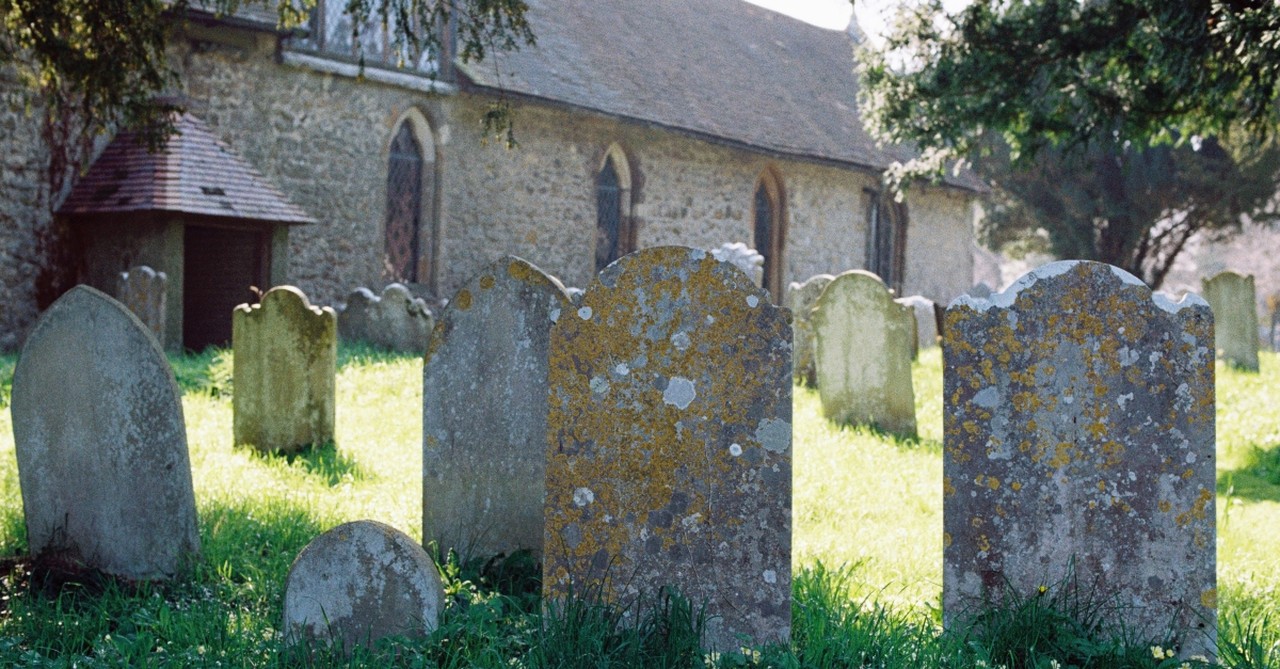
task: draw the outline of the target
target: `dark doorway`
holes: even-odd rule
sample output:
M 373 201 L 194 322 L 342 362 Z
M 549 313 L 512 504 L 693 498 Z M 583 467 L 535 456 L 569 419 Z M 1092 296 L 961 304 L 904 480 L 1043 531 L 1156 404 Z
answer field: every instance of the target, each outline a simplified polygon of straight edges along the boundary
M 230 344 L 232 332 L 232 311 L 240 304 L 258 302 L 250 287 L 254 286 L 265 292 L 270 286 L 265 285 L 266 269 L 269 265 L 269 246 L 265 233 L 259 231 L 201 227 L 188 226 L 185 230 L 184 244 L 183 311 L 183 346 L 197 352 L 211 345 L 225 346 Z

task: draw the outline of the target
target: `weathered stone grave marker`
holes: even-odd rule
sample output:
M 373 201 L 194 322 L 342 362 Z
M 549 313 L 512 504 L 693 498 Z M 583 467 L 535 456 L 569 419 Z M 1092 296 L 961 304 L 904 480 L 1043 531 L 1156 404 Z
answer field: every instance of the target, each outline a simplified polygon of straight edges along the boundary
M 602 271 L 588 288 L 577 310 L 562 315 L 552 329 L 548 430 L 547 509 L 543 588 L 548 599 L 601 589 L 606 599 L 626 605 L 642 593 L 653 597 L 661 586 L 676 586 L 696 607 L 704 603 L 712 619 L 707 641 L 713 649 L 731 650 L 745 644 L 788 640 L 790 625 L 791 442 L 791 335 L 787 310 L 771 305 L 768 293 L 752 285 L 746 276 L 702 251 L 679 247 L 655 247 L 626 256 Z
M 363 520 L 343 524 L 317 537 L 301 551 L 291 566 L 286 582 L 283 606 L 283 627 L 287 643 L 327 642 L 340 645 L 348 654 L 357 646 L 370 647 L 380 639 L 390 636 L 424 638 L 437 627 L 444 596 L 441 580 L 434 563 L 425 551 L 412 538 L 386 524 Z
M 76 286 L 47 309 L 30 332 L 14 372 L 11 409 L 19 477 L 31 554 L 59 553 L 92 568 L 131 580 L 171 577 L 200 552 L 196 511 L 179 388 L 164 353 L 142 322 L 117 301 L 88 286 Z
M 1254 276 L 1243 276 L 1234 272 L 1225 271 L 1203 281 L 1203 296 L 1213 310 L 1215 326 L 1215 347 L 1218 357 L 1238 368 L 1255 372 L 1259 370 L 1258 353 L 1258 324 Z
M 814 308 L 812 322 L 816 337 L 816 372 L 824 416 L 837 422 L 874 425 L 893 433 L 914 437 L 916 431 L 915 405 L 911 373 L 911 347 L 914 335 L 914 315 L 911 309 L 895 302 L 891 292 L 876 275 L 862 270 L 851 270 L 837 276 L 821 293 Z
M 812 322 L 812 310 L 821 292 L 835 277 L 829 274 L 818 274 L 801 283 L 793 282 L 788 286 L 787 305 L 791 310 L 793 317 L 793 367 L 794 377 L 797 382 L 812 388 L 818 386 L 814 359 L 815 339 Z
M 1215 493 L 1213 317 L 1206 303 L 1193 295 L 1176 305 L 1122 270 L 1100 263 L 1073 261 L 1043 265 L 988 301 L 961 296 L 947 309 L 945 326 L 944 611 L 950 623 L 986 599 L 998 601 L 1008 586 L 1023 597 L 1072 578 L 1094 599 L 1115 604 L 1114 614 L 1139 638 L 1162 639 L 1171 624 L 1183 657 L 1213 649 L 1215 610 Z
M 301 291 L 291 286 L 279 286 L 267 291 L 257 305 L 242 304 L 233 311 L 233 379 L 234 443 L 251 445 L 261 451 L 293 451 L 311 444 L 323 444 L 333 440 L 335 415 L 336 333 L 336 316 L 332 308 L 313 307 Z
M 490 265 L 459 290 L 441 314 L 425 357 L 423 389 L 423 541 L 437 541 L 442 548 L 456 548 L 465 556 L 486 557 L 523 548 L 542 554 L 546 456 L 548 350 L 551 324 L 573 311 L 571 301 L 559 283 L 526 261 L 509 255 Z
M 919 295 L 914 295 L 897 299 L 896 301 L 912 310 L 915 322 L 915 329 L 916 337 L 915 350 L 919 351 L 938 346 L 938 335 L 936 305 L 932 300 Z
M 414 297 L 404 285 L 397 283 L 387 284 L 379 297 L 367 288 L 361 287 L 349 294 L 345 305 L 337 314 L 338 335 L 345 341 L 362 341 L 392 351 L 421 354 L 426 350 L 427 342 L 434 325 L 433 315 L 424 300 Z
M 167 275 L 144 265 L 135 267 L 119 274 L 117 286 L 117 299 L 129 309 L 153 334 L 163 349 L 166 347 L 165 331 L 166 325 L 166 295 L 168 279 Z
M 710 251 L 715 258 L 723 262 L 728 262 L 743 271 L 756 286 L 761 286 L 763 281 L 764 263 L 764 257 L 755 249 L 749 247 L 744 243 L 740 242 L 724 243 L 719 247 Z

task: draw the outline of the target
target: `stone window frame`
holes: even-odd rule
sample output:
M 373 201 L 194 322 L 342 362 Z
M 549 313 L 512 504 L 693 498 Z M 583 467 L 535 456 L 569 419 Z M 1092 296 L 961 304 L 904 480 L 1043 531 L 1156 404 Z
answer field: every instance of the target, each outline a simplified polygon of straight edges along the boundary
M 867 270 L 879 276 L 885 285 L 901 296 L 906 266 L 906 248 L 909 220 L 907 204 L 896 200 L 880 189 L 867 188 L 863 190 L 866 201 L 866 244 L 865 265 Z
M 610 257 L 604 266 L 621 257 L 637 250 L 637 232 L 633 212 L 635 190 L 631 158 L 619 144 L 613 143 L 607 147 L 598 162 L 592 179 L 593 191 L 597 199 L 597 207 L 595 219 L 595 230 L 593 250 L 595 272 L 602 270 L 600 252 L 602 212 L 599 211 L 598 200 L 601 177 L 606 167 L 611 161 L 618 180 L 620 210 L 618 214 L 618 240 L 616 257 Z
M 421 180 L 418 185 L 420 196 L 418 227 L 419 235 L 425 234 L 430 237 L 425 244 L 419 243 L 416 262 L 418 273 L 416 285 L 435 295 L 440 279 L 440 261 L 442 250 L 442 194 L 441 190 L 442 174 L 442 154 L 437 127 L 423 110 L 411 106 L 396 119 L 386 137 L 382 150 L 382 166 L 389 176 L 391 148 L 401 129 L 407 125 L 419 147 L 423 161 Z M 381 232 L 380 239 L 385 243 L 390 194 L 387 190 L 389 178 L 383 178 L 382 204 L 383 209 L 379 224 Z M 395 280 L 385 263 L 383 269 L 384 278 Z
M 772 164 L 764 168 L 758 176 L 752 191 L 752 204 L 750 208 L 752 219 L 752 240 L 755 250 L 765 258 L 762 276 L 762 287 L 769 291 L 775 303 L 780 303 L 785 291 L 785 251 L 788 228 L 788 213 L 786 191 L 780 171 Z M 759 216 L 759 198 L 763 194 L 767 202 L 770 215 L 767 232 L 768 240 L 762 240 Z

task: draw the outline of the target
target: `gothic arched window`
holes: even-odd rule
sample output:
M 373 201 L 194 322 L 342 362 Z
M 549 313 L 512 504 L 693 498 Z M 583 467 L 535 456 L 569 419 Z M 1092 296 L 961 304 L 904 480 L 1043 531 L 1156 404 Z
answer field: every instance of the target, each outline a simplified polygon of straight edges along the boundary
M 771 171 L 765 171 L 758 180 L 754 196 L 754 229 L 753 242 L 756 249 L 764 258 L 763 273 L 763 287 L 770 292 L 776 302 L 781 299 L 783 285 L 783 255 L 786 225 L 782 186 L 777 176 Z
M 408 122 L 403 122 L 393 140 L 389 152 L 385 238 L 385 252 L 387 271 L 395 281 L 414 283 L 430 277 L 430 270 L 421 273 L 420 263 L 425 251 L 430 252 L 429 242 L 422 233 L 424 159 L 421 148 Z
M 616 147 L 607 154 L 596 180 L 597 213 L 595 267 L 597 272 L 621 257 L 635 250 L 635 238 L 629 214 L 630 194 L 629 169 Z

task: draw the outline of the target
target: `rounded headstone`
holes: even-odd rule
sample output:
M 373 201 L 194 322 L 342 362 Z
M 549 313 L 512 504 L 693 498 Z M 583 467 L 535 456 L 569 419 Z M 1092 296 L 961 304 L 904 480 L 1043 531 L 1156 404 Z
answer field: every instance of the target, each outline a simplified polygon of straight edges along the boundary
M 102 292 L 78 285 L 50 306 L 32 328 L 14 372 L 11 407 L 18 468 L 31 554 L 57 553 L 107 573 L 133 580 L 172 576 L 199 551 L 199 536 L 180 392 L 168 362 L 154 336 L 128 309 Z
M 318 536 L 303 549 L 292 564 L 287 577 L 283 607 L 283 629 L 288 643 L 333 642 L 349 652 L 357 645 L 370 647 L 380 639 L 391 636 L 423 638 L 436 628 L 443 605 L 443 589 L 436 566 L 420 545 L 399 530 L 375 521 L 362 520 L 343 524 Z

